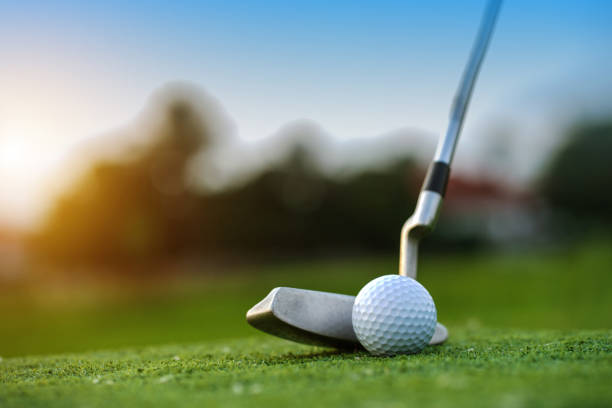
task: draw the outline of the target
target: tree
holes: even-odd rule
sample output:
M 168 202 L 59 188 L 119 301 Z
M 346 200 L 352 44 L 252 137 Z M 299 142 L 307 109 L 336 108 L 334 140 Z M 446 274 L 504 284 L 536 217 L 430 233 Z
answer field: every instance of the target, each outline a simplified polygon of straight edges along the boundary
M 38 252 L 56 260 L 71 261 L 92 261 L 100 263 L 110 263 L 172 255 L 189 245 L 196 227 L 191 219 L 198 197 L 186 188 L 186 174 L 189 160 L 198 150 L 206 147 L 209 141 L 207 129 L 202 122 L 201 116 L 194 112 L 189 102 L 178 99 L 170 102 L 164 111 L 165 115 L 160 126 L 149 135 L 149 144 L 135 155 L 123 160 L 103 160 L 96 163 L 81 177 L 77 183 L 58 200 L 34 241 L 35 248 Z
M 541 191 L 552 207 L 574 217 L 579 217 L 612 223 L 612 121 L 602 123 L 587 123 L 574 128 L 569 134 L 567 141 L 553 157 L 542 179 L 541 186 Z

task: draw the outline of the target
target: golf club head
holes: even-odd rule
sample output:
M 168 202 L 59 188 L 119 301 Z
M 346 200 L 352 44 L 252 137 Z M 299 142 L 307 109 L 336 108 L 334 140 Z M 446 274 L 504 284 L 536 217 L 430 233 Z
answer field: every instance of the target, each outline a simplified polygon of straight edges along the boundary
M 341 294 L 284 287 L 279 287 L 272 290 L 264 299 L 249 310 L 246 316 L 248 324 L 262 331 L 289 340 L 305 344 L 344 349 L 355 349 L 362 348 L 354 332 L 352 324 L 352 310 L 355 297 Z M 434 345 L 443 343 L 448 337 L 448 329 L 438 322 L 434 334 L 429 344 Z

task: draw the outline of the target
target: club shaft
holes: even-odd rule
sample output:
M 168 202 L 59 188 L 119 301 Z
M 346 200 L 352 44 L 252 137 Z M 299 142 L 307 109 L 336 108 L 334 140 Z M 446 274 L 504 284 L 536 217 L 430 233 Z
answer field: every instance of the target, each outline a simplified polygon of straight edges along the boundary
M 476 79 L 490 40 L 501 5 L 501 0 L 489 0 L 478 33 L 452 105 L 449 120 L 447 131 L 440 139 L 433 159 L 419 195 L 414 213 L 405 223 L 401 231 L 399 274 L 416 279 L 417 275 L 417 268 L 418 246 L 421 238 L 432 230 L 436 223 L 446 189 L 450 173 L 450 166 Z
M 489 44 L 501 5 L 501 0 L 490 0 L 485 10 L 476 40 L 474 44 L 451 108 L 448 126 L 446 133 L 439 140 L 434 158 L 434 162 L 446 163 L 449 167 L 452 161 L 472 92 L 483 60 Z
M 452 104 L 446 133 L 440 137 L 435 154 L 422 187 L 421 195 L 432 192 L 444 197 L 450 173 L 450 167 L 457 144 L 471 96 L 480 68 L 490 41 L 501 5 L 501 0 L 490 0 L 483 15 L 479 30 Z M 422 200 L 417 203 L 417 211 L 420 204 Z M 440 205 L 443 200 L 438 200 Z

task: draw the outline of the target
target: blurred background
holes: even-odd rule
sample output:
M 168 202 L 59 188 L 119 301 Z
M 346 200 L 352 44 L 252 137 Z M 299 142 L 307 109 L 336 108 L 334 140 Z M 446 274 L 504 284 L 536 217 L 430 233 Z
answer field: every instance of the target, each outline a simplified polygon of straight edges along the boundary
M 387 0 L 350 2 L 162 2 L 20 2 L 0 4 L 0 90 L 0 357 L 261 335 L 245 323 L 244 312 L 276 286 L 290 286 L 355 294 L 370 278 L 396 272 L 400 227 L 410 214 L 438 137 L 445 129 L 449 107 L 479 23 L 485 1 L 420 3 Z M 477 85 L 458 149 L 438 229 L 424 241 L 419 276 L 436 300 L 441 321 L 453 328 L 506 327 L 559 329 L 612 327 L 612 168 L 612 48 L 612 5 L 608 2 L 532 2 L 507 0 Z

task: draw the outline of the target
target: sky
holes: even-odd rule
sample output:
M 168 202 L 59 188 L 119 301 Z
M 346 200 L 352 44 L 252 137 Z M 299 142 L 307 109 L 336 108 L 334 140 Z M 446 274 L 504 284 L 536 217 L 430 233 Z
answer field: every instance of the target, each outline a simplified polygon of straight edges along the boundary
M 189 81 L 217 98 L 232 119 L 242 141 L 265 139 L 293 120 L 306 119 L 316 122 L 328 133 L 342 140 L 370 138 L 407 126 L 430 132 L 434 137 L 445 129 L 450 104 L 486 2 L 482 1 L 315 1 L 91 2 L 74 1 L 0 2 L 0 224 L 30 225 L 39 216 L 48 198 L 48 186 L 60 167 L 74 155 L 77 148 L 133 121 L 154 91 L 170 81 Z M 612 113 L 612 46 L 612 1 L 528 1 L 505 1 L 491 46 L 478 81 L 456 157 L 456 169 L 479 170 L 488 135 L 500 125 L 512 133 L 517 153 L 516 175 L 528 177 L 541 160 L 542 153 L 559 141 L 562 127 L 579 117 Z

